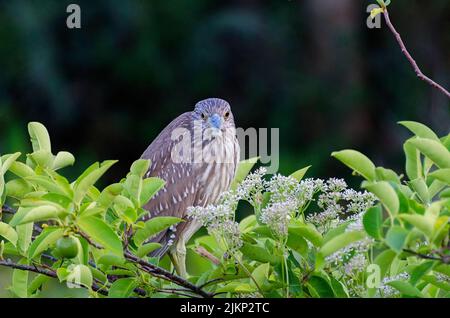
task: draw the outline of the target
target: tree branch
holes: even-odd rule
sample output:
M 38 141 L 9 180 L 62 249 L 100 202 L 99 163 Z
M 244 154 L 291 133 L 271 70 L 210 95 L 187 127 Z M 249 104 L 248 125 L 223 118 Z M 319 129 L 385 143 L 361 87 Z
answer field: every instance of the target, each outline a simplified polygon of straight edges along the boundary
M 15 209 L 5 204 L 1 207 L 1 212 L 4 212 L 13 215 L 17 212 Z M 42 228 L 39 225 L 35 224 L 33 226 L 35 231 L 38 233 L 40 233 L 42 232 Z
M 53 278 L 57 278 L 57 275 L 55 271 L 45 267 L 36 265 L 28 265 L 15 263 L 8 259 L 9 260 L 0 260 L 0 266 L 3 266 L 21 270 L 29 271 L 44 275 Z M 108 291 L 104 289 L 95 283 L 93 283 L 91 287 L 93 291 L 97 292 L 103 295 L 108 295 Z M 86 287 L 80 285 L 80 287 Z
M 83 232 L 79 230 L 78 229 L 77 234 L 78 234 L 86 240 L 89 244 L 98 249 L 104 249 L 104 247 L 102 245 L 98 244 L 91 239 L 88 235 Z
M 408 249 L 403 249 L 403 251 L 414 255 L 420 258 L 425 259 L 435 260 L 440 261 L 445 264 L 450 264 L 450 257 L 443 256 L 441 257 L 437 257 L 429 255 L 419 253 L 415 251 Z
M 211 261 L 213 264 L 218 265 L 220 264 L 220 260 L 214 255 L 207 250 L 202 246 L 198 246 L 195 250 L 196 253 L 205 258 Z
M 168 291 L 168 293 L 173 293 L 184 294 L 183 297 L 188 295 L 182 292 L 188 292 L 206 298 L 212 298 L 215 294 L 204 291 L 202 287 L 197 286 L 186 280 L 178 276 L 173 274 L 166 270 L 137 257 L 129 252 L 125 252 L 125 258 L 128 260 L 141 266 L 142 269 L 153 276 L 164 279 L 185 288 L 187 290 L 173 290 L 163 289 Z M 6 266 L 19 269 L 31 271 L 51 277 L 57 278 L 56 272 L 48 268 L 41 266 L 34 266 L 18 264 L 12 262 L 8 260 L 4 261 L 0 260 L 0 266 Z M 93 241 L 85 233 L 78 231 L 77 233 L 88 241 L 88 243 L 97 248 L 104 248 Z M 108 291 L 99 286 L 94 282 L 91 289 L 104 295 L 108 295 Z M 17 213 L 14 209 L 6 205 L 2 207 L 2 211 L 12 214 Z M 141 296 L 145 296 L 147 293 L 141 289 L 135 289 L 136 293 Z M 39 226 L 35 225 L 35 230 L 41 232 L 42 230 Z M 47 257 L 52 261 L 53 257 Z M 165 292 L 162 289 L 161 292 Z
M 3 205 L 1 208 L 1 211 L 9 214 L 15 214 L 16 211 L 12 208 L 7 205 Z
M 201 288 L 182 278 L 166 270 L 139 258 L 127 251 L 124 254 L 126 259 L 141 266 L 143 270 L 152 275 L 157 276 L 164 279 L 174 283 L 185 288 L 191 292 L 200 296 L 204 298 L 212 298 L 213 294 L 205 291 Z
M 402 52 L 412 66 L 418 78 L 426 82 L 433 87 L 437 89 L 449 98 L 450 98 L 450 92 L 448 91 L 442 86 L 423 74 L 413 57 L 411 56 L 406 47 L 400 35 L 395 28 L 390 20 L 388 11 L 386 7 L 383 9 L 383 13 L 386 23 L 388 27 L 394 35 L 400 47 Z

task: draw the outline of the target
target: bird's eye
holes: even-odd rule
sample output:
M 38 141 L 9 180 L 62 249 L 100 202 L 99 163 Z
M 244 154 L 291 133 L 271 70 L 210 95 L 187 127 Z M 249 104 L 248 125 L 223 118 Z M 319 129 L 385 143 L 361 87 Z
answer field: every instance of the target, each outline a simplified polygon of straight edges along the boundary
M 201 117 L 203 120 L 206 119 L 206 115 L 203 113 L 202 112 Z
M 227 119 L 228 119 L 228 118 L 230 114 L 231 113 L 227 112 L 224 114 L 224 118 Z

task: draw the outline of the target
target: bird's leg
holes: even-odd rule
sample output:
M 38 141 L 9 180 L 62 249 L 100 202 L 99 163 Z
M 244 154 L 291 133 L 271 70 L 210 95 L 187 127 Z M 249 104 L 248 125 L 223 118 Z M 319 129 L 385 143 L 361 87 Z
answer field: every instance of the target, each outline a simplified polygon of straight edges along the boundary
M 170 249 L 168 253 L 174 266 L 176 271 L 181 277 L 185 278 L 187 277 L 186 264 L 186 249 L 184 239 L 180 238 L 174 247 Z

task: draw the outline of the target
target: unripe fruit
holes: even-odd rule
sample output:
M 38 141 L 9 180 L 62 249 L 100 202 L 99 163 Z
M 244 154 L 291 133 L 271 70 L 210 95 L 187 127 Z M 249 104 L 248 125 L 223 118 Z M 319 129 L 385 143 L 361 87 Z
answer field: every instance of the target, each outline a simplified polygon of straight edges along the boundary
M 61 237 L 56 243 L 55 253 L 58 257 L 67 258 L 73 258 L 77 256 L 78 254 L 78 243 L 76 238 L 72 236 L 64 236 L 66 237 Z

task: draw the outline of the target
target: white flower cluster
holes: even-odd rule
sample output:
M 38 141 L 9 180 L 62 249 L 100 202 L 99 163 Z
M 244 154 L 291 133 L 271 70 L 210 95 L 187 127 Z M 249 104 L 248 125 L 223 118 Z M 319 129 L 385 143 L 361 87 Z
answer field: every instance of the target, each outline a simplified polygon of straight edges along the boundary
M 350 276 L 364 271 L 368 263 L 368 261 L 365 256 L 364 254 L 357 254 L 351 258 L 344 266 L 344 271 L 346 275 Z
M 330 264 L 337 266 L 341 264 L 344 264 L 349 261 L 352 256 L 354 257 L 359 254 L 364 255 L 370 248 L 374 244 L 374 240 L 368 237 L 361 240 L 352 243 L 330 255 L 325 258 L 325 261 Z
M 343 193 L 342 199 L 348 202 L 347 207 L 346 205 L 347 214 L 357 214 L 362 213 L 374 205 L 376 198 L 372 193 L 366 191 L 362 192 L 359 192 L 352 189 L 346 189 Z
M 236 191 L 236 199 L 241 200 L 246 200 L 255 206 L 255 195 L 259 194 L 263 192 L 265 188 L 265 182 L 263 178 L 267 171 L 265 167 L 261 167 L 254 172 L 249 174 L 241 183 L 238 187 Z
M 282 239 L 286 238 L 288 231 L 288 226 L 291 218 L 295 217 L 298 211 L 313 200 L 314 194 L 321 190 L 323 186 L 323 181 L 319 179 L 306 179 L 299 182 L 294 178 L 290 176 L 284 176 L 276 174 L 268 181 L 266 181 L 264 187 L 266 191 L 270 193 L 270 199 L 266 207 L 262 209 L 260 217 L 261 222 L 271 228 L 275 235 Z
M 376 199 L 374 195 L 366 191 L 362 192 L 359 192 L 352 189 L 347 189 L 347 185 L 343 179 L 332 178 L 327 180 L 323 187 L 322 192 L 318 198 L 317 205 L 323 211 L 318 213 L 312 214 L 307 217 L 307 221 L 314 224 L 322 233 L 324 233 L 331 229 L 336 227 L 344 222 L 349 223 L 349 231 L 362 230 L 362 214 L 373 205 Z
M 214 236 L 220 240 L 225 240 L 228 250 L 238 250 L 242 245 L 242 241 L 238 223 L 234 221 L 234 208 L 233 208 L 226 204 L 220 204 L 216 205 L 209 205 L 206 207 L 195 206 L 197 207 L 190 207 L 186 210 L 189 217 L 207 227 L 209 234 Z
M 224 239 L 227 245 L 228 250 L 238 250 L 242 246 L 243 242 L 241 236 L 241 234 L 238 223 L 232 220 L 226 220 L 220 223 L 215 223 L 211 224 L 208 228 L 208 232 L 210 235 L 217 236 Z
M 260 219 L 262 223 L 268 225 L 274 232 L 277 236 L 283 238 L 287 236 L 288 230 L 288 226 L 291 219 L 297 208 L 297 202 L 293 200 L 287 200 L 285 201 L 272 203 L 262 210 L 261 214 Z
M 292 200 L 296 195 L 296 191 L 298 191 L 298 186 L 299 182 L 294 178 L 290 176 L 284 176 L 279 174 L 275 174 L 270 180 L 265 182 L 265 190 L 271 193 L 271 202 L 281 202 L 287 200 Z
M 309 179 L 301 180 L 296 190 L 297 198 L 298 202 L 299 200 L 299 205 L 301 208 L 307 205 L 311 201 L 313 201 L 313 198 L 315 194 L 321 191 L 324 191 L 324 181 L 321 179 L 317 179 L 307 178 Z
M 217 205 L 209 205 L 206 207 L 197 206 L 195 207 L 189 207 L 187 210 L 187 215 L 191 218 L 199 222 L 206 227 L 234 218 L 234 210 L 231 209 L 230 206 L 223 204 Z
M 447 283 L 450 284 L 450 276 L 447 275 L 442 273 L 436 272 L 435 271 L 435 276 L 439 282 Z
M 378 290 L 379 297 L 380 296 L 384 298 L 390 298 L 395 297 L 400 295 L 400 292 L 394 288 L 389 285 L 387 285 L 389 282 L 401 280 L 408 280 L 410 276 L 408 273 L 400 273 L 400 274 L 393 276 L 389 277 L 385 277 L 382 281 Z

